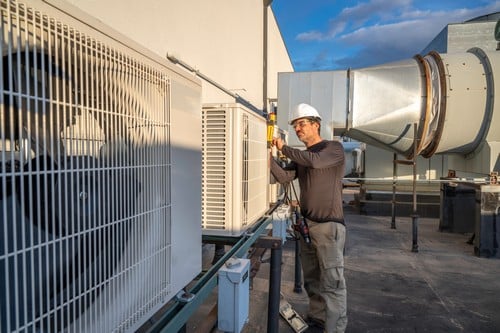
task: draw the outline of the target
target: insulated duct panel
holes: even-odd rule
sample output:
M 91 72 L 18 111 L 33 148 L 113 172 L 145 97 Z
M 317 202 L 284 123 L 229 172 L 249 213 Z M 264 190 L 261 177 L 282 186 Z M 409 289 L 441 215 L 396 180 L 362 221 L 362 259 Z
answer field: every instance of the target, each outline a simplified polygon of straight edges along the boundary
M 173 87 L 189 87 L 188 96 L 201 98 L 200 83 L 185 79 L 165 65 L 126 46 L 115 35 L 112 39 L 65 14 L 44 2 L 32 1 L 28 5 L 15 1 L 0 1 L 1 20 L 0 143 L 1 178 L 0 203 L 0 332 L 133 332 L 170 299 L 200 271 L 177 273 L 173 266 L 175 252 L 172 219 L 175 197 L 172 187 L 173 164 L 183 162 L 172 159 L 172 104 L 178 108 L 183 96 L 174 95 Z M 202 246 L 193 236 L 192 247 L 196 263 Z M 184 258 L 191 259 L 190 253 L 183 253 Z
M 478 48 L 474 48 L 465 53 L 449 54 L 441 54 L 434 52 L 405 61 L 349 71 L 349 109 L 347 113 L 348 125 L 346 136 L 399 153 L 411 159 L 413 143 L 417 144 L 417 153 L 425 157 L 429 157 L 436 153 L 459 153 L 469 157 L 479 151 L 486 141 L 498 141 L 498 112 L 494 105 L 494 97 L 497 89 L 494 83 L 500 56 L 497 52 L 485 52 Z M 413 135 L 413 126 L 417 127 L 417 137 Z
M 289 114 L 296 103 L 305 102 L 317 107 L 322 117 L 322 132 L 324 139 L 333 134 L 345 136 L 401 155 L 409 159 L 413 157 L 413 143 L 417 146 L 416 153 L 428 159 L 436 154 L 454 154 L 449 165 L 436 168 L 442 172 L 447 168 L 461 170 L 471 175 L 487 175 L 494 170 L 498 170 L 500 138 L 500 112 L 494 96 L 500 96 L 500 86 L 497 81 L 500 70 L 500 51 L 485 51 L 479 45 L 461 53 L 440 54 L 434 51 L 406 60 L 364 68 L 325 72 L 282 73 L 278 76 L 278 124 L 287 129 Z M 391 175 L 393 163 L 387 167 Z M 326 130 L 332 125 L 332 131 Z
M 239 104 L 225 104 L 221 105 L 207 105 L 203 107 L 203 147 L 202 190 L 202 222 L 203 234 L 210 235 L 239 236 L 261 217 L 267 209 L 268 170 L 267 165 L 267 127 L 265 118 Z
M 361 141 L 379 146 L 388 146 L 400 153 L 408 152 L 411 148 L 413 141 L 413 124 L 419 122 L 425 105 L 425 101 L 421 93 L 424 83 L 421 78 L 419 64 L 413 60 L 350 71 L 350 89 L 351 111 L 349 115 L 350 130 L 349 135 L 355 137 Z

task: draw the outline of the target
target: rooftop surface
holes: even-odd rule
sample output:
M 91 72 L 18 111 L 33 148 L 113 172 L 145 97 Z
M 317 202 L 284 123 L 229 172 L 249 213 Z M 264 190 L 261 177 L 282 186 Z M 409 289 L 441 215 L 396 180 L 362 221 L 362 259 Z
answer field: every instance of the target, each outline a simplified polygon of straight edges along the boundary
M 348 332 L 476 332 L 481 333 L 500 332 L 500 260 L 496 258 L 475 257 L 473 245 L 466 244 L 471 234 L 459 234 L 439 231 L 439 218 L 418 218 L 418 253 L 412 252 L 412 221 L 410 217 L 397 217 L 395 229 L 391 229 L 391 217 L 361 215 L 352 207 L 346 204 L 345 209 L 347 232 L 345 259 L 345 272 L 348 295 Z M 265 254 L 264 261 L 252 282 L 248 323 L 243 328 L 243 333 L 258 333 L 267 331 L 267 309 L 269 281 L 269 264 L 265 263 Z M 294 292 L 294 241 L 286 241 L 283 251 L 281 293 L 299 314 L 305 314 L 307 309 L 307 298 L 304 290 L 300 293 Z M 294 332 L 284 319 L 280 318 L 279 333 Z M 195 331 L 201 317 L 197 315 L 198 319 L 188 322 L 187 332 Z M 306 332 L 320 332 L 312 328 Z M 351 201 L 346 197 L 345 202 Z

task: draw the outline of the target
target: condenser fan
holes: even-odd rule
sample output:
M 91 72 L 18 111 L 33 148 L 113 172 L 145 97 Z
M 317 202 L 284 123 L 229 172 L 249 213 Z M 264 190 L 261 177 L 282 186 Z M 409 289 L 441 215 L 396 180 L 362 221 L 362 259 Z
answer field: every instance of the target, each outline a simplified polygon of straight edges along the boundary
M 171 69 L 123 43 L 96 29 L 80 20 L 81 13 L 72 14 L 44 1 L 24 3 L 16 0 L 0 0 L 0 51 L 0 201 L 0 333 L 95 332 L 132 332 L 143 324 L 200 271 L 192 264 L 177 277 L 172 277 L 173 253 L 171 222 L 172 211 L 171 176 L 172 170 L 170 133 Z M 174 82 L 184 82 L 177 94 L 187 101 L 201 99 L 201 86 L 177 74 Z M 194 111 L 197 103 L 189 102 Z
M 16 303 L 8 309 L 4 299 L 2 307 L 2 333 L 7 323 L 25 322 L 43 315 L 49 308 L 53 310 L 28 331 L 39 332 L 62 331 L 86 310 L 106 287 L 103 282 L 110 278 L 121 259 L 131 227 L 129 217 L 134 215 L 140 187 L 134 169 L 130 167 L 131 149 L 121 134 L 125 134 L 126 124 L 121 124 L 122 118 L 112 115 L 104 117 L 102 113 L 92 110 L 78 101 L 89 98 L 76 89 L 73 80 L 80 79 L 67 74 L 81 72 L 50 57 L 36 52 L 23 52 L 3 57 L 3 68 L 9 68 L 11 75 L 4 71 L 3 88 L 2 129 L 5 137 L 2 158 L 7 190 L 2 192 L 2 218 L 9 220 L 6 239 L 13 239 L 8 248 L 0 248 L 1 254 L 37 247 L 36 251 L 27 251 L 22 260 L 10 255 L 8 265 L 0 265 L 2 295 L 12 292 L 18 295 Z M 72 107 L 65 106 L 58 96 L 74 102 Z M 73 295 L 83 295 L 85 302 L 74 302 Z M 27 280 L 29 284 L 12 282 L 20 278 Z M 30 295 L 26 287 L 40 291 Z M 19 271 L 25 276 L 16 277 Z M 114 241 L 117 234 L 121 241 Z

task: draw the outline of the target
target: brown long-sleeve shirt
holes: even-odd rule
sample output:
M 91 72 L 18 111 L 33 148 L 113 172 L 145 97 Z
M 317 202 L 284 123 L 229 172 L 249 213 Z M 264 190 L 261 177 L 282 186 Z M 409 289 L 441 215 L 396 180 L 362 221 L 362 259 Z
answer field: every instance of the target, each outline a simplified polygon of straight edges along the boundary
M 300 206 L 302 215 L 306 218 L 318 222 L 323 222 L 334 221 L 344 224 L 343 208 L 342 203 L 342 190 L 343 186 L 342 181 L 344 170 L 345 159 L 343 147 L 340 142 L 324 140 L 304 150 L 295 149 L 284 145 L 281 152 L 293 162 L 283 168 L 273 159 L 271 163 L 271 172 L 278 182 L 283 183 L 289 182 L 298 177 L 300 188 Z

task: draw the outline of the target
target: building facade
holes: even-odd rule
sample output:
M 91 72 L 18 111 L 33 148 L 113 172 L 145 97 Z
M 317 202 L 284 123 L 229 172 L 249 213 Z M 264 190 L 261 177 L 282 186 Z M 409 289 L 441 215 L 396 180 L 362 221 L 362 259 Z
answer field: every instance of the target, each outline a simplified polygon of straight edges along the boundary
M 145 0 L 141 1 L 129 0 L 67 0 L 75 6 L 161 56 L 165 57 L 169 56 L 187 65 L 193 73 L 197 73 L 210 80 L 203 80 L 202 95 L 202 103 L 235 103 L 235 95 L 260 110 L 268 110 L 271 102 L 277 100 L 277 73 L 294 70 L 270 5 L 271 1 L 253 0 L 213 0 L 209 1 L 195 0 L 178 1 L 170 0 Z

